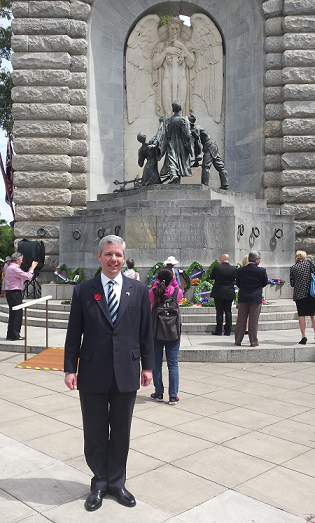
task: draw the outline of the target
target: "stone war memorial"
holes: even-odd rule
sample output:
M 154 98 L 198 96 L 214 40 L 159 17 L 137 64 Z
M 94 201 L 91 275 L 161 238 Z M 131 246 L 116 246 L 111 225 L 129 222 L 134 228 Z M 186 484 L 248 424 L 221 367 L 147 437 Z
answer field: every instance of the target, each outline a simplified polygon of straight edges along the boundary
M 173 254 L 179 261 L 179 267 L 185 269 L 195 260 L 207 267 L 224 252 L 229 252 L 232 263 L 238 263 L 252 249 L 259 250 L 270 277 L 288 279 L 288 268 L 294 261 L 294 250 L 301 247 L 314 259 L 315 250 L 315 0 L 201 0 L 160 2 L 155 0 L 13 0 L 12 45 L 15 170 L 16 239 L 44 240 L 46 252 L 45 266 L 40 275 L 41 281 L 49 281 L 55 268 L 65 264 L 73 270 L 81 267 L 88 278 L 92 277 L 98 266 L 96 254 L 99 239 L 108 234 L 119 234 L 127 242 L 127 256 L 133 257 L 143 280 L 151 266 Z M 182 152 L 173 140 L 173 117 L 180 128 Z M 181 108 L 171 109 L 176 100 Z

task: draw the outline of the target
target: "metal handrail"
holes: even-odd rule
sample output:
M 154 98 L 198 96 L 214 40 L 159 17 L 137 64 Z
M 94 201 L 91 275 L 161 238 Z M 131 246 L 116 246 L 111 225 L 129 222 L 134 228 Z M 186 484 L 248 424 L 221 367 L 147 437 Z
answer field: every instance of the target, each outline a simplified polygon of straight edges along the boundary
M 48 347 L 48 300 L 52 298 L 51 294 L 47 296 L 43 297 L 23 303 L 19 305 L 12 307 L 12 310 L 16 310 L 25 309 L 24 323 L 25 325 L 25 360 L 23 361 L 27 361 L 27 308 L 32 305 L 42 302 L 46 301 L 46 350 Z

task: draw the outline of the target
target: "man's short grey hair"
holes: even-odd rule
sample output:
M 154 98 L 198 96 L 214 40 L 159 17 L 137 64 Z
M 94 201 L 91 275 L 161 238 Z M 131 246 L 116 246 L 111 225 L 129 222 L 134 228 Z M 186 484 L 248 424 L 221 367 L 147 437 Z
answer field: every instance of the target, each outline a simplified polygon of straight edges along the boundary
M 125 253 L 126 245 L 124 241 L 121 237 L 114 235 L 107 235 L 100 240 L 98 249 L 98 253 L 101 255 L 105 244 L 119 244 L 123 246 L 123 251 L 125 256 Z
M 255 260 L 260 258 L 260 255 L 258 251 L 253 251 L 249 253 L 248 257 L 248 261 L 250 262 L 254 262 Z
M 14 262 L 16 261 L 23 256 L 22 254 L 18 252 L 14 252 L 11 256 L 11 261 Z

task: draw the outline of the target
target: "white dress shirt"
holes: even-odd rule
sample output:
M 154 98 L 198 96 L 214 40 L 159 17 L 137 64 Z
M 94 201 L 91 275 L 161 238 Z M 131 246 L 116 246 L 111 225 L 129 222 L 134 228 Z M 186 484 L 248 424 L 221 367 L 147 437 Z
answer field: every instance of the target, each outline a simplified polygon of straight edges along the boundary
M 108 301 L 108 295 L 109 287 L 108 283 L 109 281 L 113 281 L 115 282 L 113 288 L 114 292 L 115 292 L 118 304 L 119 306 L 120 301 L 122 286 L 123 281 L 121 272 L 116 277 L 112 279 L 107 277 L 102 271 L 101 273 L 101 280 L 103 287 L 107 303 Z

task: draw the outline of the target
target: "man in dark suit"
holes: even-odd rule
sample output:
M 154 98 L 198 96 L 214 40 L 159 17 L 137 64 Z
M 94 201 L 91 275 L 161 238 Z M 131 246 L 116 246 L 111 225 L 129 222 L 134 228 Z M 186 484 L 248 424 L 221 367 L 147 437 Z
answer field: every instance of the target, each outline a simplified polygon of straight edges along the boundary
M 215 265 L 211 273 L 210 278 L 211 280 L 215 280 L 211 295 L 215 299 L 216 313 L 216 323 L 217 321 L 216 330 L 211 334 L 216 335 L 222 335 L 223 317 L 223 311 L 225 314 L 225 320 L 224 335 L 230 336 L 232 324 L 232 315 L 231 308 L 232 302 L 235 298 L 235 293 L 234 286 L 236 275 L 236 268 L 229 264 L 229 254 L 223 254 L 220 259 L 220 264 Z
M 238 316 L 235 331 L 235 344 L 240 346 L 244 336 L 246 328 L 247 317 L 249 317 L 248 333 L 251 346 L 255 347 L 259 345 L 257 336 L 258 328 L 258 322 L 262 304 L 262 289 L 268 284 L 268 277 L 265 269 L 259 266 L 261 258 L 257 251 L 249 252 L 249 262 L 247 266 L 240 267 L 237 271 L 236 279 L 236 283 L 239 289 L 238 302 Z
M 80 396 L 83 421 L 85 458 L 94 475 L 91 482 L 91 493 L 84 504 L 87 511 L 94 511 L 102 505 L 102 498 L 108 493 L 115 497 L 119 503 L 132 508 L 136 503 L 134 497 L 125 487 L 126 473 L 126 464 L 129 447 L 131 420 L 139 382 L 141 360 L 141 385 L 148 386 L 152 378 L 152 369 L 154 365 L 154 351 L 151 320 L 151 310 L 147 286 L 143 283 L 127 278 L 120 273 L 125 259 L 125 242 L 119 236 L 106 236 L 99 243 L 98 259 L 102 267 L 102 272 L 95 278 L 80 284 L 74 288 L 72 303 L 65 345 L 65 383 L 72 390 L 78 388 Z M 78 377 L 76 373 L 79 359 Z

